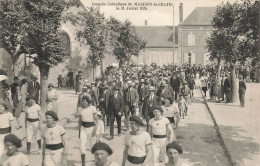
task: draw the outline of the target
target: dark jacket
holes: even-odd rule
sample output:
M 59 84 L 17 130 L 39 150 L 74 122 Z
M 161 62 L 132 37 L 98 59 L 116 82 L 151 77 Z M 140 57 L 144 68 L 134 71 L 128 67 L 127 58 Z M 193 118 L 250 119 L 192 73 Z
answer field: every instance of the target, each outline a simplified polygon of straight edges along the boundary
M 246 83 L 242 80 L 240 80 L 239 83 L 239 93 L 245 93 L 246 89 Z
M 108 104 L 108 111 L 110 115 L 113 114 L 114 114 L 114 115 L 119 113 L 120 111 L 122 115 L 123 113 L 124 103 L 123 98 L 119 93 L 116 99 L 114 96 L 115 95 L 110 96 Z
M 136 89 L 135 88 L 131 88 L 129 92 L 129 89 L 128 88 L 124 90 L 124 101 L 125 105 L 130 106 L 130 107 L 134 105 L 134 103 L 136 107 L 137 105 L 138 107 L 139 95 Z
M 39 97 L 40 86 L 39 82 L 32 82 L 32 81 L 28 83 L 28 90 L 29 96 L 33 96 L 35 99 L 36 103 L 38 103 Z
M 158 96 L 154 95 L 152 102 L 150 99 L 150 95 L 146 97 L 145 96 L 143 107 L 143 114 L 145 118 L 149 116 L 151 118 L 155 117 L 154 116 L 153 112 L 151 111 L 153 111 L 153 107 L 157 105 L 161 105 L 160 98 Z
M 224 87 L 224 92 L 231 91 L 231 82 L 229 78 L 227 77 L 224 82 L 224 86 L 223 89 Z
M 179 78 L 175 78 L 175 80 L 172 76 L 170 79 L 170 84 L 175 91 L 178 90 L 179 90 L 180 84 L 181 84 L 181 80 Z

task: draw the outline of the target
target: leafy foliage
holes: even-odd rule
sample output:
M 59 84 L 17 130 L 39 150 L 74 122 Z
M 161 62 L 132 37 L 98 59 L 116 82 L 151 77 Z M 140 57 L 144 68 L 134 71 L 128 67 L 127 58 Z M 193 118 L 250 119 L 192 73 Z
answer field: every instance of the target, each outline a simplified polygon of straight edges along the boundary
M 111 39 L 113 36 L 113 39 L 111 43 L 113 44 L 112 47 L 113 53 L 116 57 L 116 59 L 120 62 L 129 61 L 132 55 L 138 56 L 140 52 L 143 48 L 145 48 L 146 43 L 136 32 L 135 28 L 129 20 L 127 20 L 123 23 L 121 23 L 115 19 L 114 18 L 110 18 L 109 23 L 111 31 Z
M 0 29 L 1 29 L 0 34 L 0 38 L 3 48 L 10 54 L 12 61 L 13 66 L 17 61 L 18 60 L 20 55 L 24 53 L 28 53 L 26 46 L 27 38 L 27 30 L 29 25 L 26 22 L 26 16 L 28 15 L 28 11 L 24 10 L 24 6 L 23 1 L 17 0 L 9 1 L 11 0 L 4 0 L 0 2 Z
M 249 0 L 246 0 L 241 3 L 236 2 L 232 4 L 229 2 L 223 3 L 217 7 L 216 13 L 213 19 L 212 24 L 214 28 L 211 37 L 207 41 L 208 52 L 210 52 L 210 60 L 219 59 L 223 59 L 229 62 L 234 62 L 239 61 L 243 63 L 248 58 L 256 58 L 258 53 L 259 38 L 258 31 L 258 26 L 257 22 L 259 18 L 258 13 L 258 7 Z
M 77 21 L 73 21 L 78 25 L 79 25 L 83 28 L 82 29 L 77 31 L 77 39 L 81 42 L 90 46 L 90 51 L 87 58 L 90 63 L 91 63 L 93 67 L 95 67 L 101 64 L 101 63 L 104 58 L 104 54 L 106 49 L 107 38 L 106 31 L 107 33 L 106 26 L 106 20 L 104 16 L 105 15 L 99 12 L 101 11 L 97 8 L 90 7 L 83 11 L 78 13 L 76 17 Z

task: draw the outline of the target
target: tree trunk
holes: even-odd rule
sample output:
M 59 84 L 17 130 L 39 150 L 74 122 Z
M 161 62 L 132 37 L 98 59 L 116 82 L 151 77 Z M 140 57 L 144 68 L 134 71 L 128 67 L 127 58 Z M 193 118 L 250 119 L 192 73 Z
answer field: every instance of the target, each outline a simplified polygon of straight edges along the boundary
M 237 103 L 238 101 L 238 80 L 236 78 L 235 68 L 235 64 L 231 62 L 230 65 L 232 66 L 230 66 L 231 82 L 232 86 L 231 93 L 231 102 L 233 103 Z
M 103 60 L 100 65 L 101 74 L 102 78 L 104 76 L 103 65 Z
M 221 72 L 220 74 L 221 70 L 221 59 L 218 59 L 217 66 L 217 80 L 220 85 L 221 82 Z
M 45 73 L 47 72 L 42 72 L 40 69 L 40 104 L 43 112 L 46 112 L 46 97 L 48 82 L 47 83 L 48 78 L 48 74 Z
M 119 70 L 120 81 L 123 82 L 123 75 L 122 70 L 124 61 L 123 60 L 119 60 L 119 66 L 118 70 Z
M 91 82 L 94 82 L 95 78 L 95 67 L 93 67 L 93 81 Z

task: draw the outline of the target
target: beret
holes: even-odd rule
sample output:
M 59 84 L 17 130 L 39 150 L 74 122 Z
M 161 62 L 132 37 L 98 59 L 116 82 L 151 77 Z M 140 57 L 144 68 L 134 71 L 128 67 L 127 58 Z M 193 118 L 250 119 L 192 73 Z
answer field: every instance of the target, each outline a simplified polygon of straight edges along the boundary
M 48 86 L 48 88 L 51 87 L 55 88 L 54 87 L 54 86 L 51 82 Z
M 94 154 L 97 150 L 102 150 L 106 151 L 110 156 L 113 152 L 112 150 L 106 143 L 100 142 L 97 143 L 96 142 L 92 148 L 92 151 L 90 151 Z
M 21 141 L 17 136 L 12 134 L 9 134 L 4 137 L 4 142 L 6 142 L 4 143 L 9 142 L 13 144 L 18 148 L 22 147 Z
M 119 90 L 121 89 L 117 86 L 114 86 L 113 90 Z
M 59 120 L 57 114 L 53 111 L 47 111 L 45 114 L 46 117 L 48 115 L 53 117 L 55 121 L 58 121 Z
M 163 109 L 158 105 L 157 105 L 153 107 L 153 111 L 155 110 L 159 110 L 162 114 L 163 113 Z
M 140 117 L 134 115 L 132 116 L 131 116 L 129 120 L 132 121 L 133 121 L 139 124 L 139 125 L 143 125 L 143 123 L 141 119 L 140 118 Z
M 27 96 L 26 99 L 26 101 L 28 101 L 32 99 L 34 100 L 36 99 L 32 96 Z
M 7 102 L 1 101 L 0 100 L 0 105 L 4 106 L 6 110 L 7 108 L 8 110 L 8 107 L 6 103 Z
M 169 143 L 166 147 L 167 152 L 169 148 L 170 149 L 173 148 L 171 149 L 176 149 L 180 155 L 181 153 L 182 155 L 183 151 L 180 145 L 174 142 L 171 142 L 173 143 Z
M 82 102 L 84 99 L 88 101 L 87 102 L 91 103 L 92 101 L 89 97 L 84 95 L 82 98 Z

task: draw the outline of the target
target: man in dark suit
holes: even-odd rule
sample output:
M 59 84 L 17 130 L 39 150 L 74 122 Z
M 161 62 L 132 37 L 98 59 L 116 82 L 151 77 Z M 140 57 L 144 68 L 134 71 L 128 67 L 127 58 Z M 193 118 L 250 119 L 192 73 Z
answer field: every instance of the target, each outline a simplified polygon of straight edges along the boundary
M 129 80 L 128 82 L 127 80 L 127 84 L 128 88 L 124 90 L 123 96 L 124 96 L 125 110 L 125 118 L 126 116 L 124 123 L 125 121 L 125 125 L 128 131 L 129 128 L 129 115 L 131 111 L 131 115 L 135 115 L 136 113 L 136 109 L 138 106 L 139 99 L 139 95 L 136 89 L 134 88 L 133 87 L 134 83 L 133 82 Z
M 114 95 L 110 96 L 108 104 L 108 109 L 110 120 L 110 131 L 111 139 L 113 139 L 114 133 L 114 124 L 115 118 L 117 122 L 118 134 L 120 137 L 121 133 L 121 116 L 123 115 L 123 111 L 124 105 L 123 98 L 120 93 L 119 94 L 120 88 L 116 86 L 113 89 L 113 94 Z
M 159 97 L 155 95 L 155 88 L 152 86 L 150 86 L 149 89 L 149 95 L 145 97 L 143 107 L 143 111 L 142 109 L 143 113 L 145 119 L 146 117 L 147 126 L 147 130 L 148 132 L 148 127 L 149 127 L 148 123 L 150 119 L 154 118 L 153 109 L 153 107 L 157 105 L 161 105 L 160 99 Z
M 177 100 L 178 99 L 179 91 L 180 84 L 181 82 L 179 78 L 177 78 L 175 72 L 172 77 L 170 79 L 170 84 L 172 87 L 174 91 L 175 96 L 175 100 Z
M 28 84 L 28 93 L 29 95 L 27 96 L 31 96 L 34 97 L 36 104 L 39 104 L 39 98 L 40 84 L 37 80 L 37 77 L 32 75 L 31 78 L 31 80 Z

